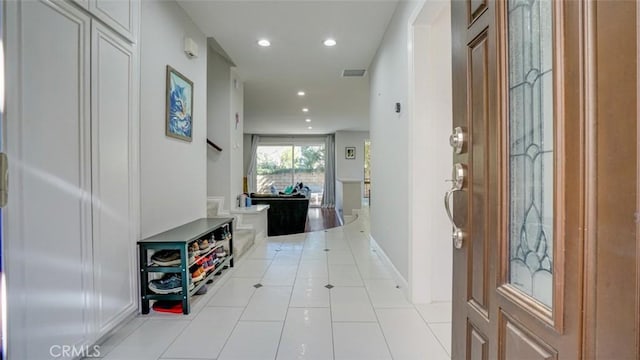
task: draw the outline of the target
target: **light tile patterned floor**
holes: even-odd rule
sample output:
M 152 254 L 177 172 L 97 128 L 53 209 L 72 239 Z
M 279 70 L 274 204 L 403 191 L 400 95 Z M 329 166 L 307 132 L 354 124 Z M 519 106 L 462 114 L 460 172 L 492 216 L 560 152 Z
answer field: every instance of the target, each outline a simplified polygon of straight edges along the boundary
M 205 359 L 228 360 L 317 359 L 321 360 L 426 359 L 433 360 L 450 359 L 451 303 L 414 305 L 408 302 L 392 277 L 392 272 L 369 246 L 368 219 L 366 215 L 343 227 L 320 232 L 270 238 L 265 242 L 256 245 L 236 264 L 236 268 L 227 272 L 202 296 L 194 303 L 191 315 L 152 314 L 137 317 L 103 344 L 101 354 L 108 360 L 180 360 Z

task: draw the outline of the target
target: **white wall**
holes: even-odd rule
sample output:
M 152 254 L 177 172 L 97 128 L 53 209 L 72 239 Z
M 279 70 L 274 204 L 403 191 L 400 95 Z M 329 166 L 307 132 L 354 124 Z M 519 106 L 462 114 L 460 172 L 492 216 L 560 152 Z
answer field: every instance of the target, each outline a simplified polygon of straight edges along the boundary
M 369 139 L 369 132 L 349 131 L 337 131 L 335 134 L 336 156 L 336 178 L 357 179 L 364 179 L 364 142 Z M 356 147 L 356 158 L 352 160 L 345 158 L 345 147 Z
M 448 185 L 444 180 L 450 178 L 452 156 L 448 141 L 452 121 L 451 108 L 451 66 L 450 3 L 441 1 L 400 2 L 371 67 L 371 130 L 372 172 L 371 235 L 397 270 L 400 282 L 405 281 L 409 289 L 407 294 L 414 303 L 449 301 L 451 296 L 452 252 L 449 223 L 444 212 L 442 199 Z M 402 107 L 400 115 L 394 112 L 395 102 L 400 102 Z
M 444 211 L 442 201 L 443 195 L 450 185 L 443 180 L 451 178 L 452 152 L 447 140 L 451 130 L 452 116 L 450 3 L 440 1 L 426 2 L 421 12 L 417 16 L 412 30 L 413 36 L 410 40 L 410 98 L 409 109 L 411 117 L 409 122 L 410 134 L 410 190 L 413 195 L 409 200 L 410 204 L 409 226 L 410 230 L 410 272 L 409 279 L 412 300 L 420 303 L 451 300 L 452 280 L 452 264 L 451 227 Z
M 141 12 L 141 136 L 140 162 L 141 168 L 141 236 L 146 237 L 206 215 L 206 139 L 207 63 L 206 38 L 181 8 L 173 1 L 143 1 Z M 194 82 L 193 137 L 192 143 L 166 137 L 165 132 L 165 86 L 167 65 L 170 65 Z M 199 58 L 189 59 L 183 51 L 184 36 L 191 37 L 201 49 Z
M 342 210 L 342 183 L 338 179 L 355 179 L 364 180 L 364 142 L 369 139 L 369 132 L 353 131 L 339 131 L 335 132 L 336 160 L 336 209 Z M 345 158 L 345 147 L 356 147 L 356 158 L 351 160 Z M 360 189 L 364 189 L 363 184 Z
M 207 82 L 208 90 L 207 111 L 208 138 L 223 149 L 222 153 L 208 146 L 207 153 L 207 196 L 220 196 L 225 198 L 224 206 L 229 209 L 230 177 L 229 171 L 231 158 L 230 153 L 230 122 L 229 115 L 231 111 L 231 86 L 229 80 L 231 76 L 231 65 L 225 59 L 212 49 L 208 48 Z
M 409 186 L 409 136 L 407 104 L 409 84 L 408 79 L 408 26 L 410 17 L 419 4 L 414 2 L 399 2 L 398 6 L 371 66 L 370 110 L 371 121 L 370 125 L 372 173 L 371 180 L 372 204 L 370 208 L 371 226 L 371 235 L 391 261 L 404 282 L 409 280 L 409 197 L 413 195 L 407 190 Z M 403 108 L 400 114 L 395 113 L 395 102 L 400 102 Z
M 232 68 L 230 80 L 231 84 L 231 118 L 230 116 L 231 125 L 230 129 L 231 147 L 230 191 L 231 200 L 235 199 L 237 195 L 243 192 L 244 162 L 244 136 L 243 132 L 244 126 L 244 85 L 234 68 Z M 238 121 L 236 126 L 236 113 L 238 117 Z
M 230 63 L 214 50 L 208 48 L 208 70 L 207 74 L 208 90 L 208 138 L 222 148 L 221 152 L 209 147 L 207 151 L 207 196 L 225 197 L 224 206 L 227 211 L 234 207 L 236 196 L 242 192 L 243 162 L 243 84 Z M 237 112 L 239 121 L 236 128 L 235 116 Z
M 251 158 L 251 141 L 252 135 L 250 134 L 244 134 L 243 137 L 243 172 L 244 176 L 246 176 Z

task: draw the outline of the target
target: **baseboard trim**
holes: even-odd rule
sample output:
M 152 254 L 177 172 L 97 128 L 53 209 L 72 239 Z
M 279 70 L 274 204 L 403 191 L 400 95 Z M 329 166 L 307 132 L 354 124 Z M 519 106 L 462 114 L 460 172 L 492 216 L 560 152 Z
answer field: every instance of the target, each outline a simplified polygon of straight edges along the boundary
M 376 252 L 380 257 L 383 262 L 387 266 L 392 270 L 391 274 L 394 280 L 400 287 L 406 299 L 412 304 L 410 293 L 411 294 L 407 280 L 403 277 L 394 265 L 384 250 L 380 246 L 370 233 L 369 235 L 370 245 Z

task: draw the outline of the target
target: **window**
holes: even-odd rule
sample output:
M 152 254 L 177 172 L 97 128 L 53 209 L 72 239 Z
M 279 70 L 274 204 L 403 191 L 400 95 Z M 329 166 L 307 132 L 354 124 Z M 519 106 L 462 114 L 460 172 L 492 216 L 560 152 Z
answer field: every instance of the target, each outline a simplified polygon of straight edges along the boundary
M 288 145 L 260 145 L 257 149 L 257 174 L 256 183 L 258 193 L 283 192 L 290 186 L 300 183 L 310 188 L 310 206 L 320 206 L 324 189 L 325 171 L 325 144 L 314 144 L 296 145 L 290 144 Z
M 551 308 L 553 304 L 554 215 L 554 115 L 552 2 L 548 0 L 523 2 L 509 2 L 508 24 L 509 96 L 509 159 L 510 163 L 509 184 L 510 191 L 509 226 L 509 265 L 510 283 L 521 291 Z

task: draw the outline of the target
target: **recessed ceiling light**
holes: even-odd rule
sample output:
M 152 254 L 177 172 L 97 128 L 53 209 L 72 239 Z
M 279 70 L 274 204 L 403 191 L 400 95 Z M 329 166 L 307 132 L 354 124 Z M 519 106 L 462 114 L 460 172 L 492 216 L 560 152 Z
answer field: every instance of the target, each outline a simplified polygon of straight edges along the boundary
M 305 118 L 305 122 L 309 123 L 310 121 L 311 123 L 311 119 L 307 118 L 306 120 Z
M 335 39 L 329 38 L 325 40 L 324 40 L 323 44 L 328 47 L 332 47 L 336 45 L 337 43 Z
M 258 41 L 258 45 L 262 47 L 269 47 L 271 44 L 269 40 L 265 39 L 261 39 Z
M 310 110 L 307 108 L 302 108 L 302 111 L 306 113 L 307 112 Z
M 308 127 L 309 131 L 310 130 L 314 128 L 311 126 Z
M 305 96 L 305 92 L 304 91 L 300 91 L 296 94 L 299 96 Z

